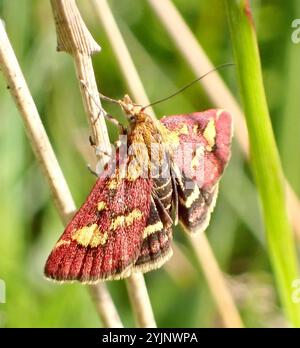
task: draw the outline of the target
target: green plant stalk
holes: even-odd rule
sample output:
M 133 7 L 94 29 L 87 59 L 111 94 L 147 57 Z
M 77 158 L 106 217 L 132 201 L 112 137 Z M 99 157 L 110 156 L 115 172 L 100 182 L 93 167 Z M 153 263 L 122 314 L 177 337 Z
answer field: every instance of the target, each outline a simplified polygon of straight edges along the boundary
M 267 236 L 269 257 L 272 265 L 282 305 L 288 319 L 293 326 L 300 327 L 300 305 L 292 301 L 292 294 L 293 290 L 292 283 L 298 276 L 296 250 L 287 214 L 283 182 L 283 174 L 279 156 L 275 141 L 270 119 L 263 83 L 260 60 L 253 18 L 252 18 L 249 0 L 226 0 L 226 5 L 233 46 L 237 67 L 241 96 L 243 101 L 249 136 L 251 165 L 262 202 L 265 227 Z

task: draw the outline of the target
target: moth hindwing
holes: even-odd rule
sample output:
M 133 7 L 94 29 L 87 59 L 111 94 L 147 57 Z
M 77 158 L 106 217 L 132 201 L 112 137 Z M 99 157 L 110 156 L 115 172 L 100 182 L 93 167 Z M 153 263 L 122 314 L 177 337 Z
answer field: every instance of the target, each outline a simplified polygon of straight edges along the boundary
M 167 129 L 178 136 L 178 145 L 177 149 L 174 153 L 173 165 L 176 175 L 178 198 L 178 211 L 179 219 L 187 231 L 193 233 L 205 230 L 209 223 L 210 216 L 215 204 L 218 192 L 218 184 L 221 176 L 230 158 L 230 152 L 232 133 L 232 123 L 230 114 L 223 110 L 218 110 L 213 109 L 202 112 L 200 112 L 184 115 L 176 115 L 163 118 L 162 122 Z

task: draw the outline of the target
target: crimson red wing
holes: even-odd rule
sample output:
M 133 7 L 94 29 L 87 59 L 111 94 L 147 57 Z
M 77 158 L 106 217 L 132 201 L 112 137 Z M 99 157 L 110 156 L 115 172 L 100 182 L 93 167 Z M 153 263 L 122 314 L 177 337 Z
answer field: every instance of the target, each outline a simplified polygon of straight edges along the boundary
M 231 116 L 227 111 L 211 109 L 207 111 L 183 115 L 178 115 L 165 117 L 161 121 L 166 128 L 170 131 L 167 136 L 172 142 L 175 148 L 172 161 L 172 169 L 176 177 L 178 197 L 178 212 L 179 218 L 188 231 L 193 232 L 197 232 L 205 229 L 209 222 L 211 212 L 214 207 L 218 191 L 218 183 L 223 172 L 230 158 L 230 152 L 232 133 L 232 125 Z
M 149 213 L 151 196 L 152 182 L 148 179 L 138 178 L 132 181 L 125 179 L 121 179 L 117 176 L 99 178 L 85 202 L 70 222 L 48 258 L 45 268 L 45 275 L 49 278 L 61 281 L 78 280 L 84 282 L 92 282 L 102 279 L 118 279 L 130 275 L 133 266 L 139 255 L 143 240 L 143 233 Z

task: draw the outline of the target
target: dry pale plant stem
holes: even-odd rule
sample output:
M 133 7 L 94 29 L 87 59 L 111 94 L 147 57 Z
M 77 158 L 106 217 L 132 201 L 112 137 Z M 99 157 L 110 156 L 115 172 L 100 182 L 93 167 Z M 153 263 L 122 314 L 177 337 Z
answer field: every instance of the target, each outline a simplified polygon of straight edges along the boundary
M 197 251 L 199 261 L 202 266 L 203 270 L 220 313 L 224 322 L 224 325 L 230 327 L 242 327 L 243 325 L 225 280 L 204 233 L 197 239 L 191 239 L 193 247 Z M 122 36 L 109 6 L 106 0 L 92 0 L 96 12 L 100 19 L 112 45 L 114 51 L 119 63 L 124 76 L 127 82 L 131 92 L 135 97 L 137 102 L 143 105 L 150 104 L 136 68 Z M 217 293 L 214 284 L 218 284 L 219 288 Z M 198 247 L 199 239 L 201 239 L 202 246 Z
M 131 93 L 135 101 L 142 105 L 146 105 L 151 104 L 146 94 L 144 89 L 143 84 L 139 76 L 130 54 L 115 21 L 114 17 L 112 13 L 106 0 L 92 0 L 93 5 L 97 15 L 100 19 L 103 24 L 104 29 L 108 37 L 111 44 L 117 60 L 123 75 L 126 76 L 126 82 Z M 154 116 L 153 110 L 150 106 L 146 111 L 152 116 Z
M 233 328 L 239 328 L 243 327 L 243 323 L 240 316 L 238 311 L 234 303 L 232 296 L 229 291 L 227 284 L 216 260 L 210 245 L 204 233 L 200 233 L 196 235 L 191 237 L 190 236 L 190 240 L 199 262 L 202 266 L 203 272 L 218 308 L 219 308 L 223 321 L 226 327 Z M 206 261 L 209 260 L 209 263 Z
M 135 320 L 138 326 L 142 328 L 152 328 L 156 327 L 156 323 L 153 313 L 151 317 L 152 309 L 151 304 L 149 298 L 143 274 L 139 272 L 132 274 L 132 276 L 126 280 L 126 284 L 129 296 L 132 306 L 134 310 Z
M 110 154 L 111 149 L 104 117 L 99 117 L 99 106 L 101 106 L 91 59 L 93 53 L 99 52 L 100 47 L 94 40 L 85 25 L 81 17 L 74 0 L 51 0 L 52 7 L 56 25 L 58 48 L 61 51 L 65 51 L 73 56 L 78 79 L 85 108 L 92 132 L 93 141 L 95 145 Z M 142 274 L 138 274 L 127 279 L 130 298 L 137 322 L 137 325 L 141 327 L 155 327 L 156 325 L 146 286 Z
M 92 298 L 97 311 L 100 315 L 104 327 L 109 328 L 124 328 L 111 296 L 106 286 L 103 282 L 100 282 L 96 285 L 89 285 L 89 291 Z
M 109 138 L 104 118 L 102 114 L 102 109 L 98 110 L 101 103 L 99 96 L 91 58 L 94 53 L 100 52 L 101 48 L 94 40 L 85 25 L 81 17 L 74 0 L 51 0 L 52 8 L 56 26 L 57 38 L 57 50 L 67 52 L 73 57 L 77 76 L 82 97 L 86 113 L 92 134 L 92 139 L 94 144 L 102 148 L 105 152 L 110 153 L 111 149 Z
M 68 187 L 44 128 L 32 97 L 28 88 L 8 37 L 5 30 L 4 23 L 0 20 L 0 60 L 1 70 L 3 74 L 10 92 L 18 108 L 23 119 L 27 134 L 38 161 L 48 181 L 58 211 L 63 222 L 66 223 L 75 210 L 75 205 Z
M 58 211 L 63 222 L 65 224 L 70 220 L 76 209 L 74 202 L 67 184 L 42 123 L 38 112 L 19 65 L 6 33 L 4 26 L 1 21 L 0 26 L 0 66 L 9 89 L 23 119 L 27 134 L 37 158 L 47 180 Z M 91 287 L 92 291 L 97 294 L 96 301 L 96 308 L 105 326 L 112 327 L 123 327 L 112 301 L 103 284 L 98 287 Z
M 212 70 L 213 66 L 200 44 L 190 29 L 187 25 L 179 12 L 170 0 L 147 0 L 159 18 L 180 52 L 189 64 L 197 77 Z M 232 113 L 234 118 L 235 132 L 238 141 L 243 152 L 248 159 L 249 157 L 249 142 L 248 133 L 243 112 L 236 100 L 217 72 L 200 81 L 212 101 L 217 107 L 225 108 Z M 300 202 L 297 196 L 291 187 L 287 180 L 285 180 L 285 185 L 287 205 L 290 218 L 294 228 L 297 238 L 300 239 L 300 221 L 299 217 L 300 211 Z

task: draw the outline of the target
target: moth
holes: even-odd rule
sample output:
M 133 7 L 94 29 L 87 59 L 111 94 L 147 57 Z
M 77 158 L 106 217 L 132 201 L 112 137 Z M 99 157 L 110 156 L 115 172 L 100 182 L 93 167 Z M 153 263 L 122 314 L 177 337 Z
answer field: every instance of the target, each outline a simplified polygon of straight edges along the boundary
M 127 140 L 127 144 L 118 146 L 115 158 L 111 160 L 97 180 L 86 200 L 65 229 L 46 262 L 45 271 L 46 277 L 60 281 L 69 281 L 92 282 L 125 278 L 137 271 L 147 272 L 161 267 L 172 255 L 172 225 L 180 221 L 186 231 L 192 233 L 204 231 L 209 223 L 210 216 L 215 204 L 218 192 L 218 184 L 225 167 L 229 160 L 232 132 L 232 122 L 230 114 L 223 110 L 215 109 L 199 112 L 164 117 L 159 121 L 150 117 L 142 106 L 136 104 L 126 95 L 119 103 L 129 122 L 128 128 L 122 132 Z M 127 152 L 127 156 L 123 157 L 122 152 Z

